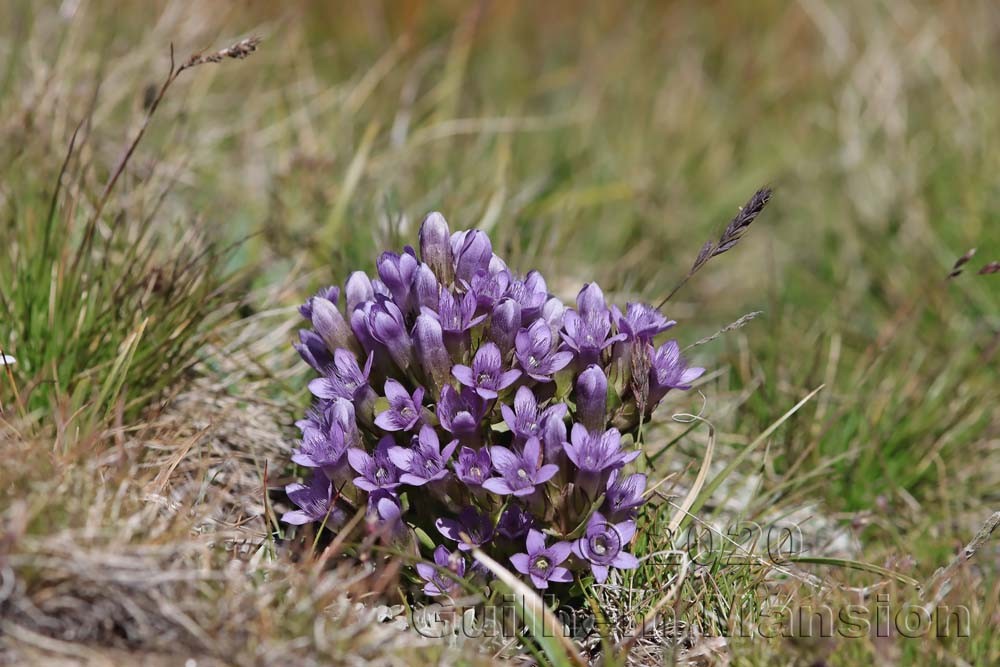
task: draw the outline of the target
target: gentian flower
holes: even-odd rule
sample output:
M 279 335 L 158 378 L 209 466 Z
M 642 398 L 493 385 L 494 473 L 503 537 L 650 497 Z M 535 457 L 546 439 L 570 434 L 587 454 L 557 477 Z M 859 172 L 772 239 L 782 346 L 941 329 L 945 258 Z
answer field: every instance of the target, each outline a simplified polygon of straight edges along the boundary
M 315 296 L 308 299 L 298 309 L 301 316 L 306 320 L 311 322 L 313 317 L 313 311 L 312 304 L 314 298 L 324 299 L 336 305 L 338 303 L 340 292 L 339 288 L 335 286 L 329 286 L 319 289 Z
M 376 340 L 384 345 L 394 362 L 404 371 L 410 367 L 412 360 L 412 343 L 406 328 L 403 314 L 399 308 L 390 300 L 383 297 L 376 299 L 368 314 L 368 325 L 371 336 Z
M 446 464 L 458 445 L 458 441 L 454 440 L 442 449 L 437 435 L 433 427 L 425 425 L 414 439 L 414 446 L 409 449 L 397 446 L 389 447 L 388 452 L 389 458 L 396 467 L 404 473 L 399 476 L 399 482 L 412 486 L 419 486 L 444 479 L 448 474 Z
M 459 393 L 450 385 L 443 386 L 437 408 L 437 415 L 442 428 L 465 442 L 477 442 L 480 436 L 480 424 L 485 416 L 486 408 L 486 402 L 472 389 L 464 386 Z
M 501 412 L 506 423 L 517 438 L 523 440 L 540 435 L 541 425 L 548 418 L 562 419 L 567 411 L 566 405 L 559 403 L 553 405 L 539 413 L 535 394 L 527 387 L 521 386 L 515 394 L 513 409 L 505 404 L 501 405 Z
M 628 303 L 624 315 L 616 305 L 611 308 L 613 320 L 619 332 L 625 334 L 628 340 L 636 340 L 648 343 L 656 336 L 676 324 L 674 320 L 669 320 L 657 309 L 645 304 L 637 303 Z
M 611 519 L 628 518 L 634 518 L 636 511 L 644 502 L 643 494 L 647 483 L 646 474 L 636 473 L 621 478 L 620 471 L 614 470 L 608 479 L 603 510 Z
M 603 429 L 607 418 L 606 410 L 607 403 L 608 379 L 599 365 L 591 364 L 577 377 L 576 389 L 577 420 L 592 432 Z
M 582 424 L 576 423 L 570 433 L 571 440 L 565 447 L 565 453 L 578 470 L 577 483 L 590 497 L 594 497 L 603 480 L 603 476 L 622 467 L 639 456 L 640 451 L 622 451 L 620 447 L 620 434 L 617 429 L 612 428 L 602 433 L 591 433 Z
M 541 274 L 536 271 L 531 271 L 524 280 L 514 280 L 509 285 L 506 296 L 519 304 L 523 315 L 525 319 L 534 319 L 548 299 L 548 294 L 546 284 Z
M 363 271 L 354 271 L 349 277 L 345 284 L 345 295 L 347 310 L 349 314 L 365 303 L 374 300 L 375 293 L 370 279 Z
M 441 287 L 438 300 L 438 311 L 436 312 L 426 309 L 422 312 L 437 317 L 445 334 L 445 341 L 464 339 L 469 329 L 479 324 L 485 319 L 486 315 L 474 316 L 477 308 L 476 296 L 470 292 L 457 298 L 447 289 Z
M 479 547 L 491 541 L 494 534 L 493 522 L 488 515 L 480 514 L 470 507 L 465 507 L 460 511 L 457 520 L 446 518 L 439 518 L 435 523 L 438 530 L 445 538 L 458 542 L 459 551 L 469 551 L 474 547 Z
M 497 398 L 499 392 L 513 384 L 521 375 L 521 371 L 514 369 L 503 371 L 503 360 L 499 349 L 495 344 L 488 342 L 480 346 L 474 357 L 472 367 L 458 364 L 453 367 L 452 372 L 455 378 L 462 384 L 473 389 L 484 399 L 492 399 Z
M 421 255 L 422 260 L 427 264 L 442 283 L 451 284 L 454 280 L 454 257 L 452 251 L 449 227 L 445 219 L 440 213 L 433 212 L 426 216 L 421 225 L 418 236 Z
M 474 275 L 469 283 L 469 292 L 474 295 L 478 307 L 484 310 L 489 310 L 498 302 L 507 295 L 510 283 L 510 273 L 504 269 L 493 272 L 480 270 Z
M 651 406 L 658 404 L 670 389 L 690 389 L 691 383 L 704 373 L 705 369 L 701 367 L 688 367 L 680 352 L 679 345 L 675 340 L 671 340 L 655 350 L 651 357 L 651 362 L 649 382 L 649 401 Z
M 572 548 L 570 543 L 562 541 L 546 547 L 544 534 L 534 529 L 529 529 L 526 541 L 526 553 L 518 553 L 511 556 L 510 560 L 518 572 L 528 575 L 535 587 L 539 589 L 547 589 L 550 581 L 559 582 L 570 582 L 573 578 L 571 572 L 560 565 L 569 557 Z
M 527 512 L 518 505 L 511 505 L 504 512 L 497 526 L 497 531 L 504 537 L 511 540 L 523 539 L 530 528 L 534 527 L 535 521 L 531 514 Z
M 300 330 L 299 333 L 300 342 L 293 345 L 293 346 L 302 358 L 308 365 L 318 372 L 323 373 L 333 364 L 333 357 L 322 338 L 313 331 L 305 330 Z
M 572 550 L 577 557 L 588 562 L 597 582 L 604 583 L 607 579 L 610 567 L 621 569 L 633 569 L 638 567 L 638 560 L 632 555 L 623 551 L 635 533 L 635 522 L 626 521 L 615 524 L 608 523 L 604 516 L 596 511 L 588 521 L 585 534 L 573 543 Z
M 308 485 L 294 483 L 286 486 L 286 493 L 291 501 L 301 509 L 286 512 L 282 516 L 282 521 L 294 525 L 301 525 L 309 523 L 325 521 L 327 526 L 334 527 L 342 523 L 345 518 L 345 513 L 335 506 L 332 483 L 321 470 L 315 470 Z
M 316 375 L 309 385 L 313 405 L 297 424 L 302 434 L 292 453 L 293 462 L 311 469 L 310 481 L 286 489 L 296 507 L 282 518 L 292 524 L 325 521 L 334 531 L 343 530 L 348 506 L 366 507 L 368 539 L 395 540 L 429 559 L 416 567 L 426 596 L 454 594 L 461 590 L 443 571 L 492 579 L 490 571 L 468 563 L 463 554 L 476 545 L 498 560 L 511 556 L 512 565 L 538 588 L 572 580 L 573 573 L 591 573 L 598 582 L 606 581 L 611 567 L 634 567 L 635 559 L 626 552 L 646 488 L 646 475 L 626 473 L 625 466 L 639 455 L 638 447 L 622 450 L 623 435 L 639 444 L 638 425 L 669 389 L 687 389 L 704 369 L 688 368 L 675 341 L 655 349 L 652 341 L 674 323 L 649 305 L 629 303 L 622 309 L 610 305 L 596 282 L 584 285 L 571 306 L 550 294 L 541 272 L 515 274 L 495 252 L 486 233 L 476 230 L 452 232 L 440 213 L 426 216 L 418 233 L 419 254 L 409 246 L 379 254 L 374 277 L 355 270 L 340 287 L 324 287 L 298 309 L 307 324 L 299 334 L 294 348 Z M 434 523 L 439 533 L 416 542 L 411 531 Z M 649 377 L 636 384 L 631 373 L 649 366 Z M 547 547 L 545 534 L 574 536 Z
M 540 382 L 548 382 L 554 374 L 566 367 L 573 360 L 573 353 L 568 351 L 555 352 L 553 348 L 553 333 L 548 323 L 542 319 L 534 321 L 527 329 L 522 329 L 515 338 L 515 355 L 519 364 L 526 374 L 533 379 Z
M 453 596 L 461 590 L 461 585 L 440 572 L 438 568 L 452 572 L 460 578 L 465 576 L 466 566 L 465 558 L 458 552 L 451 552 L 443 545 L 439 545 L 434 552 L 434 561 L 437 568 L 427 563 L 418 563 L 416 567 L 417 573 L 426 583 L 423 588 L 423 592 L 429 596 Z
M 488 449 L 484 447 L 477 451 L 463 446 L 460 451 L 454 467 L 457 478 L 471 488 L 481 487 L 484 481 L 492 475 L 492 465 Z
M 334 354 L 333 364 L 327 366 L 327 376 L 312 380 L 309 384 L 309 390 L 315 396 L 322 399 L 344 399 L 350 401 L 358 400 L 365 391 L 369 389 L 368 380 L 371 370 L 373 356 L 369 354 L 363 370 L 359 365 L 353 353 L 345 349 L 338 349 Z
M 378 415 L 375 419 L 375 424 L 386 431 L 411 431 L 421 422 L 422 406 L 424 391 L 423 387 L 417 387 L 411 396 L 402 384 L 391 378 L 385 382 L 385 393 L 389 403 L 389 408 Z
M 411 289 L 419 267 L 419 263 L 411 249 L 407 248 L 405 252 L 401 254 L 386 252 L 382 253 L 377 262 L 377 269 L 380 279 L 392 296 L 393 301 L 402 312 L 407 312 L 411 309 L 412 301 Z
M 480 230 L 471 230 L 467 232 L 457 232 L 452 235 L 452 247 L 455 257 L 455 267 L 456 279 L 468 282 L 480 271 L 487 272 L 493 255 L 491 243 L 487 235 Z M 461 246 L 456 250 L 456 239 Z
M 494 446 L 489 449 L 493 466 L 501 476 L 488 479 L 483 484 L 483 488 L 499 495 L 527 496 L 534 492 L 536 486 L 545 483 L 558 472 L 558 466 L 554 464 L 546 464 L 539 467 L 541 453 L 539 439 L 532 437 L 526 443 L 522 453 L 518 454 L 503 446 Z
M 363 491 L 372 492 L 378 489 L 388 490 L 397 488 L 400 484 L 399 473 L 389 456 L 389 450 L 395 446 L 392 436 L 386 436 L 380 440 L 373 457 L 359 447 L 348 450 L 348 459 L 350 466 L 360 475 L 354 479 L 354 485 Z
M 516 336 L 521 328 L 522 316 L 521 306 L 511 298 L 504 298 L 494 306 L 490 317 L 489 334 L 489 340 L 497 345 L 503 357 L 507 358 L 508 354 L 513 347 Z

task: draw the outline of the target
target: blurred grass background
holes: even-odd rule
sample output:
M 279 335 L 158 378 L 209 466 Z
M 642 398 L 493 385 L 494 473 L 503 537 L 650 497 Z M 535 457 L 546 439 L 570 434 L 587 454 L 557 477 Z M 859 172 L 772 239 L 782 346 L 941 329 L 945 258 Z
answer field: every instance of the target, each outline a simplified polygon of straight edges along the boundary
M 777 196 L 738 249 L 704 269 L 667 307 L 689 343 L 752 310 L 765 315 L 695 353 L 699 363 L 721 370 L 706 388 L 705 416 L 718 425 L 724 462 L 812 389 L 826 383 L 818 399 L 791 420 L 745 468 L 757 486 L 744 514 L 806 507 L 847 529 L 865 561 L 886 565 L 913 558 L 910 575 L 922 580 L 950 558 L 1000 502 L 999 288 L 997 276 L 972 275 L 986 261 L 1000 258 L 1000 72 L 1000 6 L 987 1 L 558 2 L 201 3 L 169 0 L 147 3 L 6 0 L 0 10 L 0 288 L 5 307 L 0 343 L 17 356 L 36 412 L 79 410 L 96 400 L 99 416 L 149 405 L 148 388 L 180 383 L 195 362 L 224 367 L 204 346 L 217 338 L 212 323 L 269 312 L 356 268 L 370 268 L 379 249 L 412 241 L 422 214 L 440 209 L 455 227 L 484 227 L 515 269 L 543 268 L 553 289 L 568 298 L 583 281 L 596 279 L 619 299 L 660 300 L 757 186 L 771 184 Z M 103 187 L 166 74 L 171 43 L 180 62 L 195 51 L 218 49 L 252 33 L 265 40 L 251 60 L 192 69 L 167 95 L 99 223 L 89 279 L 68 283 L 49 271 L 50 262 L 71 257 Z M 978 630 L 997 624 L 998 552 L 991 547 L 954 601 L 978 606 Z M 975 665 L 1000 661 L 1000 645 L 980 632 L 960 647 L 896 648 L 943 661 L 951 649 Z M 62 181 L 58 243 L 42 255 L 43 228 L 71 137 L 78 126 L 77 150 Z M 181 298 L 149 287 L 150 271 L 184 266 Z M 95 318 L 81 328 L 74 300 L 88 282 Z M 945 281 L 954 260 L 972 246 L 980 251 L 959 279 Z M 285 381 L 300 387 L 293 370 L 264 391 L 289 403 Z M 134 284 L 137 302 L 115 301 L 110 287 Z M 115 363 L 131 344 L 139 361 L 124 372 Z M 699 461 L 699 440 L 678 452 Z M 140 325 L 162 335 L 130 338 Z M 155 359 L 168 349 L 170 374 Z

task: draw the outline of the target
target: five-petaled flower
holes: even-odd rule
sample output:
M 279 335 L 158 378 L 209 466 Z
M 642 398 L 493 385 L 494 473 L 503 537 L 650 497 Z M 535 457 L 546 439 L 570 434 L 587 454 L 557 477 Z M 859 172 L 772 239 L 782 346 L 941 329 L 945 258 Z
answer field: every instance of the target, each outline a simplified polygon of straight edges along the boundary
M 571 555 L 572 544 L 563 540 L 546 547 L 545 535 L 536 529 L 529 529 L 526 540 L 526 552 L 518 553 L 509 558 L 517 571 L 528 576 L 537 589 L 547 589 L 550 581 L 563 583 L 572 581 L 572 574 L 567 568 L 560 565 Z
M 446 464 L 459 444 L 457 440 L 452 441 L 442 449 L 437 435 L 433 427 L 426 425 L 421 428 L 418 436 L 413 438 L 413 445 L 410 449 L 396 446 L 388 448 L 388 457 L 397 468 L 403 472 L 399 477 L 399 482 L 412 486 L 421 486 L 429 482 L 440 481 L 449 475 Z
M 615 524 L 609 523 L 601 513 L 595 512 L 589 520 L 584 535 L 573 543 L 572 550 L 577 557 L 588 562 L 597 582 L 604 583 L 607 579 L 610 567 L 621 569 L 635 569 L 638 565 L 638 560 L 631 554 L 625 552 L 624 550 L 635 534 L 635 522 L 626 521 Z
M 434 552 L 434 562 L 437 567 L 433 566 L 428 563 L 417 563 L 416 569 L 419 576 L 426 582 L 422 591 L 429 596 L 453 595 L 461 590 L 461 584 L 443 573 L 442 570 L 451 572 L 456 577 L 460 579 L 465 576 L 466 566 L 465 558 L 458 552 L 451 552 L 443 545 L 439 545 Z
M 452 372 L 454 376 L 462 385 L 472 388 L 484 399 L 494 399 L 498 397 L 498 393 L 513 384 L 521 375 L 521 371 L 515 369 L 503 370 L 503 359 L 499 348 L 491 341 L 480 346 L 475 355 L 471 367 L 465 365 L 457 364 L 453 367 Z
M 539 465 L 541 454 L 541 448 L 538 438 L 533 437 L 528 439 L 524 446 L 523 451 L 518 454 L 504 446 L 494 446 L 489 449 L 493 465 L 500 476 L 491 478 L 483 482 L 483 488 L 499 495 L 529 496 L 533 493 L 537 485 L 543 484 L 552 478 L 558 471 L 558 466 L 554 464 Z
M 425 390 L 421 387 L 417 387 L 411 396 L 404 386 L 394 379 L 390 378 L 385 382 L 385 392 L 389 405 L 388 409 L 380 413 L 375 419 L 375 424 L 386 431 L 412 431 L 421 420 L 422 402 Z

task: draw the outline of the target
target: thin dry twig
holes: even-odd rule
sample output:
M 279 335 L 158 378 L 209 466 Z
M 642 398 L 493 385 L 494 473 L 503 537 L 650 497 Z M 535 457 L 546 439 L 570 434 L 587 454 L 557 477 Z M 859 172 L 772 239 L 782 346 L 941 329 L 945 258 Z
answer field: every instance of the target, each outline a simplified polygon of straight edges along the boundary
M 1000 526 L 1000 511 L 996 511 L 986 521 L 974 537 L 948 565 L 938 569 L 923 588 L 928 594 L 933 594 L 929 607 L 933 607 L 939 604 L 947 594 L 950 589 L 950 582 L 962 565 L 972 559 L 991 537 L 993 532 Z

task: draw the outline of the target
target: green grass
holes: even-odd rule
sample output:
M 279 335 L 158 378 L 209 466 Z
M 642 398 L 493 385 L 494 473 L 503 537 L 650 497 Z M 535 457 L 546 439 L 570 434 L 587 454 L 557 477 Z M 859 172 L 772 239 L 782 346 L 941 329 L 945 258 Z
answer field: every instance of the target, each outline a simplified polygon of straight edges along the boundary
M 996 276 L 975 276 L 977 267 L 1000 256 L 1000 125 L 995 51 L 1000 22 L 991 3 L 819 2 L 658 3 L 521 5 L 467 3 L 214 5 L 165 0 L 140 10 L 98 0 L 62 17 L 58 4 L 17 1 L 0 29 L 0 347 L 19 358 L 13 383 L 0 379 L 0 399 L 7 413 L 54 439 L 68 429 L 137 431 L 150 406 L 204 374 L 238 397 L 275 405 L 280 422 L 301 409 L 303 380 L 286 344 L 227 346 L 235 329 L 284 320 L 270 312 L 357 268 L 370 269 L 379 248 L 411 241 L 422 214 L 442 210 L 453 226 L 483 226 L 516 269 L 543 268 L 561 296 L 594 278 L 618 299 L 662 299 L 685 273 L 697 253 L 759 185 L 775 186 L 775 199 L 737 249 L 707 266 L 667 305 L 683 343 L 693 342 L 751 310 L 765 313 L 746 326 L 691 352 L 699 363 L 717 371 L 704 386 L 704 417 L 715 426 L 714 462 L 691 512 L 720 526 L 806 514 L 841 543 L 811 555 L 849 558 L 926 581 L 998 506 L 1000 294 Z M 806 647 L 784 640 L 732 643 L 736 665 L 822 657 L 832 664 L 857 664 L 887 655 L 897 664 L 990 664 L 1000 659 L 1000 643 L 986 630 L 996 614 L 997 560 L 985 549 L 946 600 L 973 610 L 973 637 L 938 641 L 850 641 Z M 736 598 L 758 614 L 781 594 L 808 602 L 818 595 L 812 587 L 749 562 L 715 563 L 676 591 L 677 601 L 714 631 L 725 627 Z M 253 32 L 265 37 L 260 51 L 247 61 L 201 66 L 182 77 L 165 97 L 108 203 L 98 212 L 101 193 L 147 114 L 143 97 L 166 76 L 170 42 L 179 56 L 226 45 Z M 677 473 L 661 490 L 679 505 L 695 480 L 708 444 L 707 428 L 669 423 L 648 430 L 650 448 L 678 439 L 655 463 L 656 474 Z M 645 554 L 678 545 L 664 530 L 678 513 L 665 499 L 648 519 Z M 843 586 L 869 586 L 885 577 L 840 566 L 809 564 L 800 569 Z M 674 572 L 649 564 L 631 585 L 662 590 Z M 825 388 L 746 454 L 747 447 L 820 384 Z M 963 276 L 945 281 L 954 260 L 974 245 L 980 250 Z M 33 488 L 54 468 L 3 483 L 3 490 Z M 678 412 L 700 412 L 700 396 L 670 404 Z M 79 465 L 79 452 L 64 451 L 66 465 Z M 917 594 L 901 584 L 899 600 Z

